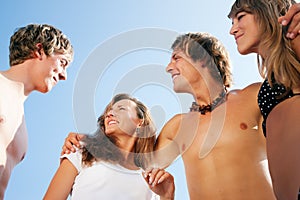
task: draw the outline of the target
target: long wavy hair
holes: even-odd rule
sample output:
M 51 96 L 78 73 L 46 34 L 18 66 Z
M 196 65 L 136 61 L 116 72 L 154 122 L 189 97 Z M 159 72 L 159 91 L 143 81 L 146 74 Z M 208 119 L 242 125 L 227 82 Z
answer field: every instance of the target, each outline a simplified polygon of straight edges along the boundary
M 287 32 L 287 27 L 283 26 L 278 23 L 278 17 L 285 15 L 292 4 L 297 3 L 293 0 L 236 0 L 232 7 L 228 17 L 230 18 L 234 17 L 239 13 L 243 11 L 254 15 L 255 19 L 258 23 L 261 37 L 260 36 L 261 41 L 259 45 L 259 49 L 264 55 L 259 55 L 257 56 L 259 72 L 263 78 L 267 78 L 271 84 L 275 82 L 284 85 L 288 92 L 295 87 L 298 87 L 300 83 L 300 64 L 291 46 L 291 41 L 285 36 Z
M 84 165 L 90 166 L 93 162 L 98 161 L 104 161 L 116 164 L 122 162 L 124 159 L 122 151 L 118 146 L 118 140 L 116 137 L 105 135 L 105 126 L 104 121 L 106 115 L 114 104 L 119 101 L 126 99 L 132 101 L 136 104 L 137 117 L 142 120 L 141 128 L 137 131 L 136 135 L 136 139 L 133 150 L 134 158 L 134 162 L 137 167 L 145 168 L 150 161 L 151 163 L 152 154 L 154 150 L 154 146 L 156 139 L 156 129 L 151 117 L 149 109 L 141 102 L 127 94 L 117 94 L 106 107 L 103 114 L 98 118 L 98 128 L 96 132 L 91 135 L 87 135 L 83 140 L 85 145 L 82 149 L 82 161 Z
M 231 66 L 228 52 L 220 41 L 216 38 L 208 33 L 203 33 L 199 32 L 197 33 L 190 33 L 179 35 L 173 43 L 171 47 L 174 51 L 175 49 L 181 50 L 194 61 L 205 61 L 205 65 L 208 66 L 211 74 L 214 79 L 221 82 L 224 86 L 226 91 L 232 84 L 232 79 Z

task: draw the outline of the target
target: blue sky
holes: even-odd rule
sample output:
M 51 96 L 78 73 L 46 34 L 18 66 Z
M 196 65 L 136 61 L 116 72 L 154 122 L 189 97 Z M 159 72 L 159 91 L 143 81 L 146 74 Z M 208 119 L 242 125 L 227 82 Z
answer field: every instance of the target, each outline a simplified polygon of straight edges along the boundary
M 257 68 L 255 55 L 242 56 L 238 54 L 233 37 L 229 35 L 229 31 L 231 23 L 227 15 L 233 0 L 223 2 L 219 0 L 201 1 L 191 0 L 179 1 L 169 0 L 161 1 L 155 0 L 147 1 L 139 0 L 111 1 L 96 0 L 84 1 L 56 0 L 48 1 L 26 0 L 1 1 L 0 11 L 1 25 L 0 50 L 0 70 L 8 70 L 8 52 L 9 38 L 17 27 L 24 26 L 30 23 L 45 23 L 53 25 L 60 29 L 69 37 L 73 44 L 75 52 L 75 59 L 68 70 L 68 80 L 60 83 L 48 94 L 33 92 L 25 103 L 25 115 L 29 137 L 29 148 L 25 159 L 13 171 L 6 194 L 6 200 L 23 199 L 41 199 L 45 192 L 59 164 L 59 156 L 64 139 L 70 131 L 91 132 L 96 128 L 96 116 L 100 114 L 112 95 L 118 92 L 129 92 L 146 103 L 153 113 L 158 129 L 170 118 L 177 113 L 186 112 L 192 100 L 189 95 L 178 95 L 173 92 L 171 79 L 164 69 L 170 58 L 169 44 L 174 38 L 166 38 L 173 34 L 191 32 L 208 32 L 220 39 L 227 48 L 230 54 L 233 68 L 234 84 L 233 89 L 244 87 L 253 82 L 261 81 Z M 168 169 L 175 177 L 177 200 L 188 199 L 182 162 L 179 157 Z M 135 42 L 155 42 L 150 48 L 146 45 L 139 43 L 135 46 L 129 46 Z M 154 34 L 160 31 L 164 34 L 163 38 Z M 126 41 L 118 41 L 123 35 Z M 165 43 L 159 39 L 171 39 Z M 83 95 L 87 90 L 92 92 Z M 81 87 L 90 88 L 85 90 Z M 121 48 L 125 50 L 119 52 Z

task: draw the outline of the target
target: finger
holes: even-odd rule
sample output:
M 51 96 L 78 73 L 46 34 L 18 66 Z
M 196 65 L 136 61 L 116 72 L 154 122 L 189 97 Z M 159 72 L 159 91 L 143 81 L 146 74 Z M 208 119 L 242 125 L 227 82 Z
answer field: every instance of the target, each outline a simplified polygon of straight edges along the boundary
M 291 6 L 291 7 L 285 15 L 286 16 L 279 17 L 278 19 L 279 23 L 280 23 L 285 26 L 288 25 L 293 18 L 296 13 L 300 11 L 300 3 L 298 3 Z
M 74 145 L 79 148 L 81 147 L 79 146 L 81 146 L 79 141 L 83 138 L 84 135 L 72 132 L 70 132 L 65 141 L 65 143 L 68 148 L 72 148 L 73 146 Z M 72 147 L 70 145 L 71 143 Z
M 166 178 L 167 180 L 168 175 L 169 174 L 164 171 L 159 171 L 156 175 L 154 180 L 151 186 L 154 187 L 159 184 L 162 183 Z
M 78 141 L 81 141 L 84 137 L 86 135 L 82 134 L 76 134 L 76 137 Z
M 292 5 L 292 6 L 286 14 L 287 15 L 278 18 L 279 23 L 280 23 L 285 26 L 287 25 L 289 26 L 288 29 L 286 36 L 287 37 L 291 39 L 293 39 L 299 34 L 300 30 L 300 3 L 299 3 Z
M 67 149 L 66 151 L 63 147 L 62 150 L 60 154 L 61 156 L 65 154 L 69 154 L 67 152 Z
M 64 145 L 62 148 L 61 155 L 64 155 L 66 150 L 64 147 Z
M 149 185 L 151 185 L 153 181 L 155 176 L 158 171 L 157 169 L 153 169 L 149 170 L 149 169 L 145 171 L 144 176 L 145 179 Z
M 300 12 L 294 16 L 291 23 L 290 24 L 288 30 L 287 37 L 291 39 L 293 39 L 299 34 L 300 28 Z
M 159 179 L 157 182 L 157 184 L 163 183 L 162 182 L 170 177 L 170 174 L 168 173 L 164 173 Z
M 150 170 L 146 170 L 142 172 L 144 178 L 147 179 L 148 179 L 149 173 L 150 175 Z
M 300 32 L 300 12 L 298 16 L 294 16 L 297 17 L 297 24 L 295 26 L 288 28 L 292 30 L 289 30 L 288 33 L 289 35 L 287 36 L 291 39 L 293 39 L 297 37 L 298 34 L 299 36 Z
M 166 176 L 167 176 L 166 172 L 164 171 L 159 171 L 155 177 L 155 178 L 152 184 L 152 187 L 154 187 L 158 184 L 164 181 Z
M 66 150 L 73 152 L 75 152 L 76 151 L 73 145 L 73 142 L 67 138 L 66 138 L 64 143 L 63 148 L 66 152 Z
M 67 146 L 63 146 L 62 149 L 61 155 L 62 153 L 62 155 L 65 154 L 69 154 L 72 152 L 67 148 L 65 147 Z M 75 148 L 74 150 L 76 151 Z
M 157 169 L 153 169 L 149 177 L 149 183 L 148 181 L 149 185 L 151 185 L 153 187 L 156 185 L 161 176 L 165 173 L 164 170 Z

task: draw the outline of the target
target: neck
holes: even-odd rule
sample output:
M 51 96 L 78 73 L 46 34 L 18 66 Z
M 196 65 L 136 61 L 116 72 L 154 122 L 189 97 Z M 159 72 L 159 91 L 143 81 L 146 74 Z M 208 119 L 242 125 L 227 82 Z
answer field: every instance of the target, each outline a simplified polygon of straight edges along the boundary
M 129 169 L 133 170 L 137 170 L 138 168 L 134 162 L 134 155 L 133 153 L 129 153 L 124 160 L 120 162 L 120 166 L 121 165 L 126 168 Z
M 199 84 L 197 84 L 193 90 L 194 91 L 193 96 L 195 101 L 198 105 L 202 105 L 211 104 L 215 98 L 216 99 L 219 96 L 221 92 L 225 91 L 224 86 L 224 85 L 217 82 L 218 81 L 212 80 L 207 78 L 206 82 Z
M 136 140 L 135 137 L 129 136 L 130 135 L 122 136 L 119 135 L 117 140 L 117 145 L 121 150 L 122 153 L 124 157 L 125 162 L 126 161 L 131 159 L 130 156 L 132 153 L 134 149 L 135 141 Z
M 199 112 L 204 115 L 208 112 L 210 112 L 212 111 L 226 100 L 226 94 L 227 94 L 225 89 L 224 88 L 219 92 L 219 94 L 214 96 L 216 97 L 212 99 L 209 103 L 205 104 L 198 104 L 197 102 L 193 102 L 191 107 L 190 110 L 190 111 L 194 111 Z
M 134 154 L 133 150 L 135 142 L 135 141 L 134 137 L 127 138 L 125 137 L 126 139 L 119 142 L 118 141 L 118 145 L 121 149 L 121 152 L 124 158 L 125 159 L 121 161 L 120 164 L 121 165 L 126 168 L 129 169 L 133 170 L 137 170 L 138 168 L 134 162 Z

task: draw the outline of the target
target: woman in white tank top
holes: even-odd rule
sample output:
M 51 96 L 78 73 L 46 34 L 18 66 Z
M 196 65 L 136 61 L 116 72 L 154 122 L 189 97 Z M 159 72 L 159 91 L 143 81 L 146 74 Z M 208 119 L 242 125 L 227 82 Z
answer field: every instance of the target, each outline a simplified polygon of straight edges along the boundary
M 98 119 L 98 129 L 94 134 L 85 136 L 82 147 L 74 153 L 66 154 L 61 157 L 61 163 L 49 186 L 43 200 L 54 200 L 66 199 L 70 196 L 72 200 L 82 199 L 89 200 L 99 199 L 112 200 L 141 200 L 164 199 L 174 199 L 174 180 L 172 176 L 162 169 L 153 169 L 149 172 L 144 174 L 142 170 L 150 166 L 153 151 L 156 137 L 156 130 L 151 118 L 148 108 L 141 102 L 127 94 L 117 94 L 108 105 L 103 113 Z

